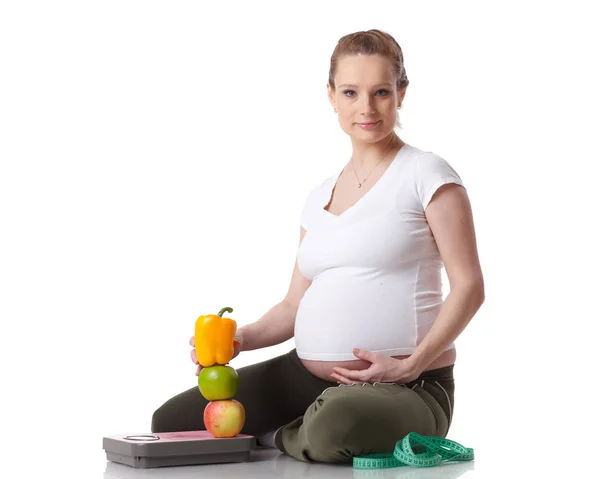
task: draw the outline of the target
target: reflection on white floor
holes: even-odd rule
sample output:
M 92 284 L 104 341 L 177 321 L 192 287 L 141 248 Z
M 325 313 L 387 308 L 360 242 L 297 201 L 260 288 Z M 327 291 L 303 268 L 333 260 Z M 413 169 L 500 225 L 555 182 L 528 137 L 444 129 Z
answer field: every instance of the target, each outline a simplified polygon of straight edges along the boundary
M 431 479 L 435 478 L 454 479 L 459 477 L 472 478 L 475 467 L 475 462 L 450 463 L 428 468 L 400 467 L 395 468 L 366 470 L 356 469 L 349 465 L 338 465 L 318 464 L 302 462 L 284 454 L 275 449 L 257 449 L 252 451 L 250 461 L 241 463 L 173 467 L 146 469 L 138 469 L 107 461 L 104 479 L 144 479 L 148 478 L 181 479 L 201 479 L 258 478 L 273 478 L 277 477 L 293 479 L 304 478 L 391 478 L 414 479 Z

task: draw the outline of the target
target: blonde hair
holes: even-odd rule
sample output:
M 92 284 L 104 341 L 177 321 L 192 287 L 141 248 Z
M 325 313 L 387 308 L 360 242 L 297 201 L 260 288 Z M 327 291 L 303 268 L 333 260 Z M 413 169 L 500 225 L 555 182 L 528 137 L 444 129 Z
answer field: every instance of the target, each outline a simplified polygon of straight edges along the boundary
M 396 78 L 396 87 L 399 89 L 406 87 L 409 83 L 406 72 L 402 50 L 400 46 L 393 37 L 389 33 L 376 29 L 372 29 L 367 31 L 360 31 L 346 35 L 339 39 L 331 57 L 328 83 L 334 92 L 335 88 L 334 78 L 337 70 L 337 66 L 340 59 L 345 56 L 360 55 L 379 55 L 389 60 L 393 72 Z M 399 118 L 399 112 L 397 111 L 396 127 L 402 128 Z

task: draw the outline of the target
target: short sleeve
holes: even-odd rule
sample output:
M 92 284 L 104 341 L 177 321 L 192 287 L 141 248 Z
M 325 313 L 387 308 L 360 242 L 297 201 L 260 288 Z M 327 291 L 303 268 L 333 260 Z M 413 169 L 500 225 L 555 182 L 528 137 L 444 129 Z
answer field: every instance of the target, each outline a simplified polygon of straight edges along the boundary
M 300 214 L 300 225 L 306 230 L 308 230 L 309 226 L 309 212 L 308 201 L 310 197 L 306 198 Z
M 300 224 L 304 229 L 308 231 L 311 223 L 311 217 L 314 211 L 313 205 L 315 201 L 314 199 L 318 189 L 318 186 L 314 186 L 305 198 L 300 215 Z
M 416 161 L 415 170 L 415 185 L 419 199 L 424 210 L 426 209 L 434 194 L 441 186 L 450 183 L 455 183 L 465 187 L 461 178 L 452 166 L 445 160 L 439 156 L 430 152 L 428 152 L 419 156 Z

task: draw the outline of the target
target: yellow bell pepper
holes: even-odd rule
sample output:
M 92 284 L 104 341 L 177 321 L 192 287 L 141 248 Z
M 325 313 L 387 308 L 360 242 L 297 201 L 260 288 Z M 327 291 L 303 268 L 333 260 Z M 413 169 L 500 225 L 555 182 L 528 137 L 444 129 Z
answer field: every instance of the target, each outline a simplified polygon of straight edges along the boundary
M 237 328 L 237 324 L 233 319 L 221 317 L 226 312 L 233 313 L 233 308 L 225 307 L 216 315 L 205 315 L 201 316 L 196 320 L 195 327 L 195 341 L 196 355 L 199 363 L 204 367 L 212 366 L 216 364 L 221 365 L 225 365 L 232 359 L 234 352 L 234 338 Z

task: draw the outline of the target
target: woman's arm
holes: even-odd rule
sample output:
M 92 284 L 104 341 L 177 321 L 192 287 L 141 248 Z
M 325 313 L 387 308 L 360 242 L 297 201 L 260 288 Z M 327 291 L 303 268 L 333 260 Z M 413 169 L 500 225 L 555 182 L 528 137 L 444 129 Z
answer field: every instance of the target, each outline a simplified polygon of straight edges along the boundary
M 297 311 L 302 298 L 312 282 L 306 278 L 300 273 L 297 261 L 296 260 L 287 294 L 283 300 L 274 306 L 257 321 L 242 327 L 238 331 L 242 351 L 253 350 L 279 344 L 293 337 Z M 306 232 L 301 226 L 299 243 L 301 244 Z
M 466 190 L 458 184 L 446 184 L 438 189 L 426 209 L 425 214 L 441 255 L 450 285 L 450 291 L 431 329 L 408 360 L 421 372 L 438 357 L 459 335 L 465 328 L 483 303 L 485 298 L 484 282 L 478 255 L 471 206 Z
M 241 346 L 240 350 L 245 351 L 254 350 L 279 344 L 293 337 L 296 313 L 297 310 L 283 301 L 274 306 L 257 321 L 239 328 L 237 336 L 240 340 Z
M 408 360 L 413 366 L 415 370 L 421 372 L 443 353 L 448 346 L 454 341 L 465 328 L 483 303 L 484 299 L 483 286 L 478 283 L 456 285 L 449 293 L 432 327 Z
M 382 354 L 360 349 L 353 351 L 356 356 L 371 363 L 369 368 L 361 370 L 351 370 L 337 367 L 333 369 L 332 378 L 343 384 L 351 384 L 363 382 L 390 382 L 407 383 L 418 377 L 433 361 L 439 357 L 464 329 L 481 306 L 485 298 L 483 277 L 478 259 L 473 222 L 470 204 L 466 191 L 462 186 L 452 183 L 439 187 L 427 206 L 425 213 L 439 250 L 450 282 L 450 291 L 432 327 L 411 356 L 406 359 L 396 359 Z

